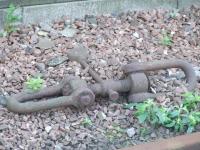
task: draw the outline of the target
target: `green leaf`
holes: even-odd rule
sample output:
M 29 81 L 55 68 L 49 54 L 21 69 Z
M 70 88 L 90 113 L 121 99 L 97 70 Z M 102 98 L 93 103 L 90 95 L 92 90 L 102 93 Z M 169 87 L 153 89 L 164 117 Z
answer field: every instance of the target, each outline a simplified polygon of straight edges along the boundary
M 193 126 L 189 126 L 187 130 L 187 133 L 192 133 L 194 131 L 194 127 Z
M 42 88 L 44 82 L 43 79 L 42 79 L 39 77 L 35 78 L 32 78 L 28 79 L 28 81 L 26 83 L 27 88 L 32 90 L 35 91 L 36 91 Z
M 147 105 L 145 104 L 138 104 L 137 106 L 136 104 L 136 109 L 140 112 L 145 112 L 147 107 Z
M 8 33 L 6 34 L 9 34 L 17 30 L 16 29 L 16 28 L 14 24 L 17 23 L 15 22 L 20 20 L 20 17 L 14 14 L 16 10 L 16 7 L 12 4 L 10 4 L 6 11 L 6 14 L 4 27 L 4 31 Z
M 139 121 L 139 123 L 144 123 L 144 122 L 147 118 L 148 114 L 146 113 L 144 113 L 138 116 L 137 117 Z
M 162 124 L 167 121 L 168 117 L 167 118 L 166 113 L 164 113 L 158 112 L 157 115 L 158 119 L 159 117 L 159 122 Z
M 164 126 L 170 128 L 174 126 L 175 125 L 175 121 L 173 121 L 167 124 L 164 124 Z
M 162 39 L 161 42 L 161 44 L 167 46 L 171 46 L 172 42 L 172 39 L 169 35 L 165 34 Z
M 179 115 L 179 111 L 177 110 L 173 110 L 175 111 L 170 112 L 171 117 L 173 118 L 178 116 Z

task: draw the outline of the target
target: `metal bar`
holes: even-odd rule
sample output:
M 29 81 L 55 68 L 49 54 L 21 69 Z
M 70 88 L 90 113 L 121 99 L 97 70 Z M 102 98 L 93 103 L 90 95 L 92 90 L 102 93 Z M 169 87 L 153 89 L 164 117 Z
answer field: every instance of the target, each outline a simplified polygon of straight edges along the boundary
M 40 5 L 49 4 L 62 3 L 66 2 L 81 1 L 87 1 L 85 0 L 4 0 L 2 1 L 0 0 L 0 9 L 5 8 L 6 8 L 10 5 L 8 4 L 12 4 L 10 3 L 14 4 L 16 6 L 25 6 Z
M 122 150 L 200 150 L 200 132 L 196 132 L 198 133 L 188 134 L 171 138 L 167 139 L 157 140 L 157 141 L 145 144 L 138 145 L 127 148 L 121 149 Z

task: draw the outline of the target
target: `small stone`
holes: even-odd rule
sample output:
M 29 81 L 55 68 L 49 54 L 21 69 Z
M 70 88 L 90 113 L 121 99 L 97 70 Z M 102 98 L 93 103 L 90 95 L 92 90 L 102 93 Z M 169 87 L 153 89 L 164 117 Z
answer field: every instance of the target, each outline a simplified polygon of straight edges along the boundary
M 170 77 L 174 76 L 174 72 L 170 70 L 167 70 L 167 73 L 169 77 Z
M 32 54 L 33 52 L 33 48 L 30 46 L 26 46 L 25 50 L 25 54 Z
M 153 131 L 150 136 L 153 138 L 156 138 L 157 137 L 155 133 Z
M 105 120 L 107 116 L 106 116 L 104 112 L 98 112 L 97 116 L 98 116 L 99 119 L 104 120 Z
M 74 35 L 79 31 L 77 29 L 68 27 L 66 28 L 58 33 L 60 33 L 60 34 L 64 36 L 69 38 L 74 37 Z
M 173 83 L 174 86 L 181 86 L 182 84 L 183 83 L 179 80 L 174 80 Z
M 168 50 L 164 50 L 163 53 L 164 55 L 168 55 Z
M 52 28 L 48 23 L 42 22 L 39 24 L 41 28 L 41 30 L 46 31 L 51 31 L 52 29 Z M 47 34 L 48 34 L 48 33 L 47 32 Z
M 129 130 L 128 128 L 126 132 L 128 136 L 129 137 L 133 137 L 135 134 L 136 133 L 135 128 L 129 128 Z
M 180 71 L 182 72 L 177 72 L 176 77 L 178 80 L 185 78 L 185 76 L 184 72 Z
M 63 148 L 62 149 L 63 145 L 63 144 L 60 143 L 55 145 L 55 150 L 62 150 Z
M 134 32 L 133 35 L 134 37 L 139 38 L 139 34 L 136 32 Z
M 5 108 L 6 106 L 6 102 L 7 100 L 5 96 L 1 95 L 0 96 L 0 105 L 4 106 Z
M 175 90 L 175 94 L 179 95 L 184 93 L 185 92 L 183 88 L 181 87 L 177 87 Z
M 46 125 L 45 130 L 48 134 L 51 130 L 53 128 L 50 126 L 47 126 Z
M 86 60 L 88 56 L 88 49 L 82 45 L 77 45 L 77 46 L 67 52 L 67 54 L 68 58 L 72 61 L 82 60 Z
M 54 57 L 47 62 L 47 65 L 53 67 L 63 63 L 69 58 L 61 56 L 60 56 L 56 56 Z
M 53 41 L 52 41 L 48 38 L 40 38 L 38 44 L 35 46 L 41 49 L 45 49 L 43 50 L 48 49 L 49 49 L 53 47 L 54 47 L 54 45 Z
M 87 20 L 85 21 L 95 26 L 97 25 L 97 22 L 96 17 L 88 15 L 87 15 L 85 19 Z
M 70 27 L 72 23 L 70 19 L 66 19 L 65 21 L 65 25 L 69 27 Z
M 102 59 L 100 59 L 99 64 L 103 67 L 107 65 L 107 61 L 106 61 Z
M 0 124 L 0 131 L 2 131 L 8 129 L 8 126 L 5 124 Z
M 35 57 L 36 56 L 40 56 L 42 52 L 41 51 L 40 49 L 35 49 L 34 52 Z
M 110 58 L 112 59 L 108 59 L 108 65 L 115 66 L 119 64 L 119 59 L 117 58 Z
M 5 63 L 6 59 L 6 57 L 5 53 L 1 52 L 0 55 L 0 63 Z
M 30 43 L 35 44 L 38 42 L 38 36 L 35 34 L 34 34 L 31 36 Z
M 36 67 L 41 73 L 45 72 L 45 64 L 43 63 L 36 63 Z
M 37 35 L 38 34 L 40 36 L 46 37 L 48 34 L 48 32 L 42 31 L 38 31 Z
M 80 74 L 80 68 L 79 67 L 75 67 L 75 76 L 79 76 Z

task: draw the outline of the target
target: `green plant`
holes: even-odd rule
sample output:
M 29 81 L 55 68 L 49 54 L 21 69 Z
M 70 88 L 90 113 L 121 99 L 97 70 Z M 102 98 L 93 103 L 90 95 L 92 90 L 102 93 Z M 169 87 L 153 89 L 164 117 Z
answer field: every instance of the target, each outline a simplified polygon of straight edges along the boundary
M 25 84 L 26 84 L 27 88 L 33 91 L 37 91 L 42 88 L 44 81 L 44 80 L 39 77 L 35 77 L 37 78 L 29 78 Z
M 109 141 L 113 142 L 115 139 L 120 138 L 122 137 L 125 131 L 119 126 L 115 125 L 113 125 L 111 129 L 110 129 L 105 133 L 106 137 L 110 140 Z
M 134 114 L 135 114 L 139 121 L 139 123 L 148 123 L 152 125 L 163 126 L 172 129 L 177 132 L 182 132 L 187 131 L 187 133 L 189 133 L 193 132 L 198 124 L 200 124 L 200 112 L 198 111 L 193 110 L 196 109 L 198 105 L 198 102 L 200 102 L 200 97 L 196 92 L 195 94 L 191 93 L 185 93 L 183 96 L 184 99 L 182 104 L 180 106 L 178 105 L 173 107 L 167 108 L 160 106 L 151 100 L 147 100 L 147 101 L 141 103 L 135 104 L 135 108 L 136 110 Z
M 139 131 L 140 136 L 145 137 L 145 136 L 150 134 L 151 132 L 151 130 L 149 128 L 145 127 L 141 127 L 140 126 Z
M 173 10 L 173 11 L 169 13 L 169 17 L 175 19 L 176 18 L 178 14 L 178 10 Z
M 88 117 L 84 118 L 84 120 L 80 123 L 84 126 L 91 126 L 93 124 L 90 118 Z
M 200 112 L 194 111 L 190 111 L 184 106 L 182 105 L 178 107 L 174 107 L 173 110 L 172 108 L 168 114 L 170 119 L 171 120 L 167 123 L 163 124 L 165 127 L 172 128 L 177 132 L 184 132 L 186 129 L 187 133 L 189 133 L 193 132 L 195 128 L 200 122 Z
M 170 119 L 170 120 L 167 121 L 169 122 L 166 122 L 162 125 L 168 128 L 173 128 L 176 132 L 180 132 L 184 131 L 184 126 L 185 128 L 186 123 L 184 119 L 186 113 L 187 115 L 188 111 L 185 107 L 181 106 L 180 107 L 178 106 L 174 106 L 176 107 L 172 107 L 170 110 L 169 108 L 168 115 Z
M 190 133 L 194 131 L 196 126 L 200 123 L 200 112 L 199 112 L 193 111 L 195 112 L 190 112 L 189 115 L 186 116 L 187 126 L 188 124 L 187 129 L 187 133 Z
M 16 31 L 15 25 L 14 24 L 21 19 L 20 18 L 20 17 L 14 14 L 16 10 L 16 7 L 12 4 L 10 4 L 6 11 L 6 15 L 5 19 L 4 30 L 6 33 L 7 34 L 9 34 L 15 31 Z
M 172 39 L 168 34 L 164 33 L 162 39 L 161 40 L 161 44 L 165 46 L 171 46 L 173 41 Z
M 183 106 L 184 106 L 189 110 L 198 108 L 197 107 L 197 105 L 200 101 L 200 96 L 196 93 L 192 94 L 194 93 L 189 92 L 187 93 L 186 93 L 182 95 L 184 99 L 183 100 Z
M 167 116 L 166 109 L 163 107 L 159 107 L 155 102 L 154 103 L 152 99 L 150 99 L 142 103 L 137 104 L 136 107 L 136 112 L 134 113 L 138 119 L 140 124 L 145 122 L 155 126 L 161 124 L 165 122 L 169 119 Z

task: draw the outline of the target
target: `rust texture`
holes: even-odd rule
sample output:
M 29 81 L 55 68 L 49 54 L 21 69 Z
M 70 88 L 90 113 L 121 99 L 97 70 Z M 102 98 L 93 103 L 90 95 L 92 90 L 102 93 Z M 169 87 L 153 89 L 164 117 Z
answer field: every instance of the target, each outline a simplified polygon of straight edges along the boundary
M 21 113 L 25 113 L 38 111 L 48 109 L 64 106 L 74 106 L 78 108 L 82 107 L 86 107 L 92 104 L 95 99 L 95 95 L 107 96 L 112 100 L 116 100 L 119 98 L 119 94 L 124 92 L 128 93 L 128 102 L 140 102 L 145 100 L 149 98 L 156 98 L 157 94 L 150 93 L 149 90 L 150 85 L 149 82 L 148 77 L 145 73 L 149 71 L 153 71 L 162 69 L 175 68 L 179 68 L 183 70 L 186 76 L 188 84 L 188 91 L 191 91 L 195 89 L 197 82 L 194 70 L 190 64 L 182 60 L 163 60 L 152 62 L 145 63 L 141 63 L 137 62 L 123 66 L 122 68 L 127 77 L 122 80 L 111 80 L 113 79 L 106 80 L 102 80 L 96 72 L 90 68 L 90 67 L 87 63 L 88 51 L 83 47 L 76 47 L 75 49 L 69 50 L 67 54 L 70 60 L 79 62 L 83 66 L 81 67 L 87 68 L 89 73 L 94 79 L 97 83 L 89 85 L 83 80 L 77 77 L 68 76 L 63 79 L 60 84 L 51 87 L 47 87 L 37 92 L 31 93 L 23 92 L 6 98 L 6 102 L 1 102 L 5 106 L 11 111 Z M 45 98 L 48 100 L 41 100 Z
M 120 150 L 199 150 L 200 148 L 200 132 L 199 132 L 191 134 L 179 136 L 168 139 L 157 140 L 157 141 L 149 143 L 138 145 L 122 149 Z

